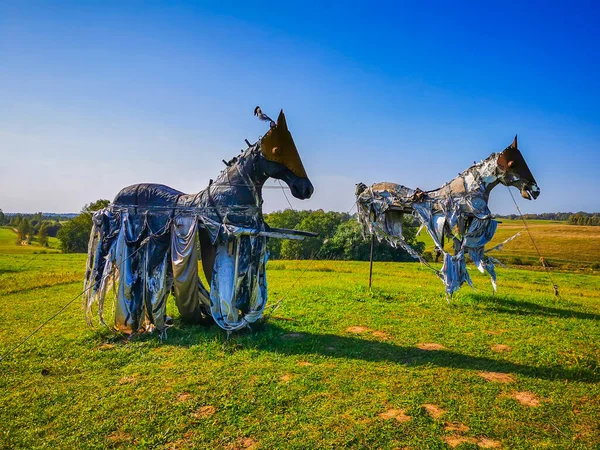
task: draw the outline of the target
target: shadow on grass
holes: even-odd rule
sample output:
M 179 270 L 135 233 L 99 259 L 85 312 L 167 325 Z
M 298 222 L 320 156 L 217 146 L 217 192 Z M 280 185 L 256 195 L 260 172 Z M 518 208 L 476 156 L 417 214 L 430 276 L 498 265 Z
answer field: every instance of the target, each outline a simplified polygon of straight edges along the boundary
M 540 305 L 535 303 L 519 300 L 507 298 L 500 296 L 495 296 L 479 294 L 470 294 L 475 301 L 489 304 L 488 308 L 495 312 L 519 315 L 535 315 L 548 317 L 571 318 L 589 320 L 600 320 L 600 315 L 596 314 Z
M 259 325 L 253 324 L 253 331 L 241 332 L 228 340 L 216 325 L 208 327 L 179 326 L 169 331 L 169 338 L 163 345 L 185 346 L 202 345 L 215 339 L 222 339 L 224 350 L 229 353 L 248 348 L 263 351 L 287 355 L 319 355 L 336 358 L 359 360 L 374 362 L 393 362 L 409 367 L 433 366 L 450 368 L 508 373 L 539 379 L 576 381 L 588 383 L 596 383 L 600 381 L 600 376 L 596 362 L 591 362 L 587 367 L 567 368 L 560 366 L 532 366 L 484 357 L 472 356 L 445 349 L 439 350 L 425 351 L 415 347 L 394 345 L 393 343 L 364 339 L 360 337 L 313 333 L 292 333 L 276 324 L 267 322 Z

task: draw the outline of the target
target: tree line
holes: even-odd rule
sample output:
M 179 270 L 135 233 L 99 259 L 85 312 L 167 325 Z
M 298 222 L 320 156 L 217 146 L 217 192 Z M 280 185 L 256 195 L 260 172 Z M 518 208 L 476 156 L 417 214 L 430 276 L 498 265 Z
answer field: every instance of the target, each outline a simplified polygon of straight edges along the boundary
M 361 227 L 355 215 L 333 211 L 315 210 L 297 210 L 288 209 L 264 215 L 265 221 L 270 227 L 302 230 L 318 233 L 318 237 L 301 240 L 269 239 L 268 248 L 271 259 L 327 259 L 350 260 L 368 260 L 370 253 L 370 240 L 363 237 Z M 61 250 L 65 253 L 86 253 L 92 225 L 92 213 L 108 205 L 110 201 L 101 199 L 84 206 L 77 216 L 67 215 L 70 219 L 62 223 L 57 219 L 66 218 L 55 214 L 45 214 L 40 212 L 33 214 L 4 214 L 0 208 L 0 226 L 10 226 L 17 232 L 16 243 L 20 244 L 36 239 L 41 245 L 48 246 L 48 236 L 59 238 Z M 530 220 L 553 220 L 564 221 L 573 225 L 600 226 L 600 213 L 557 213 L 527 214 L 523 218 Z M 403 250 L 390 247 L 387 243 L 375 241 L 374 254 L 378 261 L 412 261 L 413 259 Z M 419 253 L 423 253 L 425 244 L 416 240 L 417 225 L 411 215 L 406 215 L 403 224 L 405 240 Z M 497 217 L 515 219 L 521 217 L 512 214 Z M 426 260 L 433 255 L 426 254 Z
M 363 237 L 361 227 L 357 220 L 356 216 L 332 211 L 314 210 L 295 210 L 288 209 L 264 215 L 265 221 L 270 227 L 294 229 L 319 233 L 318 237 L 301 240 L 292 240 L 270 239 L 268 243 L 268 249 L 271 259 L 326 259 L 349 260 L 369 260 L 370 250 L 370 240 Z M 374 255 L 378 261 L 412 261 L 415 260 L 402 250 L 390 247 L 387 243 L 375 241 Z M 425 244 L 416 240 L 417 227 L 410 216 L 406 216 L 404 223 L 404 236 L 406 241 L 421 254 L 424 250 Z
M 579 212 L 575 213 L 569 212 L 558 212 L 556 213 L 525 214 L 522 217 L 527 220 L 547 220 L 564 221 L 571 225 L 600 226 L 600 213 L 593 213 Z M 509 215 L 498 215 L 495 217 L 502 218 L 511 219 L 513 220 L 522 218 L 517 214 L 511 214 Z
M 365 239 L 355 215 L 332 211 L 314 210 L 297 210 L 288 209 L 264 215 L 265 221 L 270 227 L 294 229 L 315 232 L 320 236 L 296 240 L 269 239 L 268 248 L 271 259 L 328 259 L 351 260 L 368 260 L 370 252 L 370 239 Z M 63 224 L 57 234 L 62 252 L 68 253 L 86 253 L 92 225 L 92 213 L 108 205 L 109 200 L 99 200 L 83 207 L 80 214 Z M 376 259 L 380 261 L 413 261 L 411 257 L 401 249 L 394 249 L 384 242 L 376 242 L 374 250 Z M 405 240 L 419 252 L 423 252 L 425 244 L 416 240 L 417 227 L 410 217 L 404 222 Z
M 596 226 L 600 226 L 600 213 L 591 213 L 579 212 L 568 217 L 568 223 L 571 225 L 575 225 Z
M 522 216 L 525 220 L 545 220 L 564 221 L 568 221 L 570 217 L 574 213 L 570 212 L 558 212 L 554 213 L 549 213 L 529 214 L 525 214 Z M 502 218 L 515 220 L 521 218 L 520 214 L 510 214 L 508 215 L 496 215 L 497 218 Z

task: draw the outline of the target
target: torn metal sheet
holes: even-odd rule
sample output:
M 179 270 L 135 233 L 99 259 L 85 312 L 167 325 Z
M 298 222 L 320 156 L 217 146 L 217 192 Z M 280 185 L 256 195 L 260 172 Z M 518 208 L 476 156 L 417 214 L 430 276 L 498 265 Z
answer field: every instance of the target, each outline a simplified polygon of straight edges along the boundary
M 436 250 L 444 257 L 441 270 L 434 269 L 444 284 L 448 295 L 452 295 L 465 282 L 473 286 L 466 267 L 465 254 L 469 256 L 482 274 L 485 270 L 490 274 L 492 285 L 496 289 L 495 259 L 487 256 L 484 247 L 493 237 L 497 227 L 497 223 L 488 207 L 488 201 L 491 190 L 499 184 L 516 187 L 521 190 L 523 197 L 527 199 L 537 198 L 540 190 L 517 146 L 517 137 L 503 152 L 494 154 L 469 168 L 438 189 L 430 191 L 409 188 L 395 183 L 376 183 L 369 187 L 361 183 L 357 187 L 356 195 L 359 221 L 362 225 L 364 234 L 373 234 L 380 240 L 385 239 L 393 246 L 399 246 L 416 259 L 431 267 L 427 261 L 406 243 L 402 235 L 402 221 L 404 214 L 412 214 L 435 242 Z M 444 249 L 444 238 L 451 239 L 453 246 L 453 255 Z M 515 235 L 493 249 L 499 249 Z
M 156 329 L 164 335 L 167 328 L 166 305 L 168 294 L 172 292 L 182 320 L 191 323 L 200 323 L 211 317 L 222 329 L 229 331 L 239 330 L 262 317 L 267 300 L 266 263 L 268 238 L 301 239 L 307 234 L 293 230 L 271 229 L 264 222 L 262 211 L 262 186 L 271 177 L 285 181 L 295 197 L 301 199 L 309 198 L 313 192 L 313 187 L 305 172 L 282 111 L 264 137 L 227 163 L 226 168 L 207 188 L 196 194 L 186 194 L 161 184 L 139 184 L 123 188 L 108 207 L 94 214 L 86 268 L 84 304 L 87 319 L 90 324 L 92 307 L 97 304 L 100 321 L 104 324 L 104 306 L 106 295 L 112 288 L 115 294 L 115 329 L 128 334 Z M 199 258 L 210 285 L 210 292 L 203 284 L 198 275 Z

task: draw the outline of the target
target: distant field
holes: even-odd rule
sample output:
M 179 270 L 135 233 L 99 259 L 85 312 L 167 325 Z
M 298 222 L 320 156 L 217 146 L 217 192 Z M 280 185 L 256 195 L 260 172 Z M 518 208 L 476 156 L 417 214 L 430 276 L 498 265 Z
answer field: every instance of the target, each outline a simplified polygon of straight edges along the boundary
M 9 227 L 0 227 L 0 254 L 19 254 L 28 253 L 32 254 L 37 253 L 59 253 L 59 240 L 53 237 L 49 237 L 49 247 L 42 247 L 39 243 L 34 241 L 29 245 L 15 245 L 16 233 Z
M 0 365 L 0 448 L 123 448 L 166 449 L 200 448 L 237 449 L 379 448 L 386 449 L 494 448 L 513 449 L 550 448 L 600 448 L 600 275 L 557 271 L 554 275 L 563 297 L 555 298 L 543 272 L 522 269 L 498 270 L 499 293 L 492 296 L 489 279 L 471 270 L 477 293 L 465 286 L 448 305 L 444 299 L 442 283 L 428 270 L 416 263 L 375 263 L 373 292 L 367 290 L 368 262 L 272 261 L 268 268 L 271 307 L 283 299 L 278 309 L 263 323 L 228 338 L 217 326 L 188 326 L 180 322 L 172 298 L 167 309 L 176 321 L 165 343 L 152 335 L 128 341 L 99 326 L 86 327 L 77 293 L 81 292 L 85 255 L 42 254 L 32 259 L 28 249 L 7 253 L 0 251 L 0 355 L 74 298 L 75 302 Z
M 600 227 L 569 225 L 565 222 L 541 220 L 528 220 L 527 224 L 540 251 L 550 264 L 567 269 L 590 268 L 600 269 Z M 539 258 L 530 238 L 525 230 L 521 220 L 498 219 L 501 223 L 492 241 L 488 246 L 490 248 L 508 238 L 517 232 L 523 230 L 520 236 L 506 245 L 501 252 L 494 251 L 491 255 L 508 264 L 516 264 L 539 265 Z M 433 251 L 433 242 L 424 230 L 418 238 L 427 244 L 426 250 Z M 446 244 L 446 248 L 451 248 L 451 244 Z

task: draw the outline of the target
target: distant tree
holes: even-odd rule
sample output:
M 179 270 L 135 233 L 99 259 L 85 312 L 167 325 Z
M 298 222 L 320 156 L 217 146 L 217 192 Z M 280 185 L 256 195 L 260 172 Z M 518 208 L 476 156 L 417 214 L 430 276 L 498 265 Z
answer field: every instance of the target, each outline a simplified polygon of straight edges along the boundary
M 60 222 L 56 221 L 48 223 L 47 224 L 47 228 L 48 236 L 52 237 L 56 237 L 59 230 L 60 230 L 61 226 Z
M 107 200 L 102 199 L 86 205 L 82 208 L 82 212 L 77 216 L 63 225 L 57 233 L 57 237 L 61 243 L 61 248 L 64 253 L 83 253 L 87 252 L 89 237 L 92 227 L 92 216 L 93 212 L 106 207 L 110 202 Z
M 3 212 L 1 208 L 0 210 L 0 226 L 3 225 L 4 225 L 6 218 L 5 214 Z
M 302 210 L 298 211 L 290 209 L 287 209 L 282 211 L 278 211 L 265 215 L 265 221 L 270 227 L 279 228 L 296 229 L 301 221 L 306 217 L 312 213 L 312 211 Z M 281 256 L 281 249 L 283 240 L 279 239 L 269 239 L 267 248 L 271 259 L 279 259 Z
M 9 225 L 14 227 L 18 227 L 22 219 L 22 215 L 20 214 L 15 214 L 10 221 Z
M 27 239 L 27 235 L 30 233 L 31 229 L 30 224 L 27 218 L 22 218 L 21 221 L 18 226 L 17 231 L 18 236 L 21 241 L 23 241 Z
M 96 201 L 89 204 L 84 205 L 81 212 L 84 213 L 92 213 L 99 210 L 104 208 L 110 204 L 110 201 L 105 199 L 101 199 Z
M 339 225 L 333 237 L 326 241 L 321 252 L 333 259 L 356 260 L 369 260 L 370 254 L 370 238 L 365 239 L 362 234 L 361 227 L 355 217 Z M 377 261 L 412 261 L 414 260 L 410 255 L 400 248 L 394 248 L 384 241 L 380 242 L 375 239 L 374 256 Z M 416 233 L 417 229 L 409 218 L 405 218 L 403 225 L 403 235 L 408 244 L 418 252 L 422 253 L 425 247 L 425 244 L 416 240 Z
M 38 241 L 42 246 L 47 247 L 48 247 L 48 227 L 46 223 L 42 223 L 42 224 L 39 229 L 38 234 Z
M 321 209 L 308 214 L 298 225 L 298 229 L 319 233 L 319 237 L 311 238 L 307 238 L 303 241 L 297 240 L 287 240 L 282 243 L 281 250 L 281 258 L 286 259 L 323 259 L 327 257 L 321 250 L 324 241 L 332 237 L 335 233 L 337 228 L 343 221 L 348 220 L 349 216 L 346 214 L 335 212 L 325 212 Z

